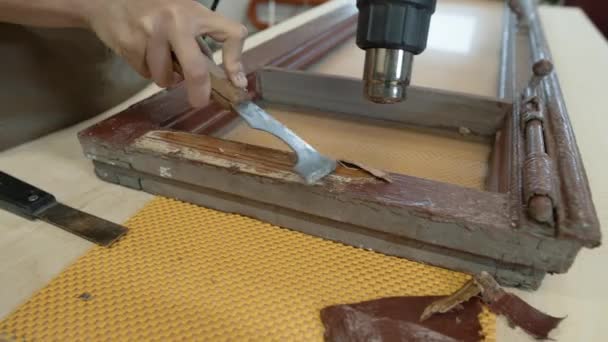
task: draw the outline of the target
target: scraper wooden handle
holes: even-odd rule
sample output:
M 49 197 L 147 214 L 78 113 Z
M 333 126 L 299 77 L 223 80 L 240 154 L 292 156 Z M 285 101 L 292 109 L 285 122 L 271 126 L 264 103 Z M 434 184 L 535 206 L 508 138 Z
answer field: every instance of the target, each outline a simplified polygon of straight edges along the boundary
M 197 43 L 203 53 L 207 58 L 207 62 L 212 90 L 212 97 L 223 106 L 226 108 L 231 108 L 232 106 L 251 99 L 251 98 L 246 89 L 242 89 L 235 86 L 233 84 L 227 77 L 223 69 L 214 62 L 212 52 L 202 37 L 197 37 Z M 183 76 L 183 72 L 178 60 L 174 53 L 172 51 L 173 64 L 174 70 Z
M 248 92 L 244 89 L 236 87 L 227 77 L 223 69 L 210 60 L 208 65 L 212 90 L 212 96 L 219 101 L 225 100 L 229 106 L 238 104 L 245 101 L 251 100 L 251 97 Z M 217 98 L 221 96 L 221 100 Z

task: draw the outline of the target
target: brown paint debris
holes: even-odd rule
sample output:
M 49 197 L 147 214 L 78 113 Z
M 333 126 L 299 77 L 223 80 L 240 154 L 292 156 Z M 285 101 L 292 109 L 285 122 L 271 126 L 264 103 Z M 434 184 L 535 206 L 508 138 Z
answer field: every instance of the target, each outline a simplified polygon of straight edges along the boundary
M 426 341 L 444 342 L 459 341 L 480 341 L 482 328 L 478 319 L 481 309 L 480 300 L 470 300 L 463 304 L 460 310 L 429 318 L 422 323 L 418 319 L 425 308 L 435 301 L 441 298 L 437 296 L 424 296 L 422 297 L 391 297 L 354 304 L 338 305 L 327 307 L 321 311 L 321 318 L 325 328 L 325 341 L 332 341 Z
M 510 324 L 521 328 L 529 334 L 537 339 L 548 339 L 548 334 L 559 325 L 563 318 L 559 318 L 548 315 L 534 308 L 517 296 L 502 289 L 498 283 L 487 272 L 483 272 L 468 282 L 460 289 L 450 296 L 443 297 L 430 304 L 423 312 L 420 318 L 421 321 L 434 317 L 438 314 L 443 314 L 451 311 L 455 308 L 470 301 L 472 297 L 480 296 L 482 300 L 493 313 L 506 317 Z
M 548 339 L 548 334 L 557 327 L 564 318 L 553 317 L 542 312 L 531 306 L 516 295 L 504 291 L 496 281 L 488 274 L 484 272 L 475 278 L 477 283 L 481 289 L 481 295 L 483 302 L 487 304 L 490 310 L 495 313 L 506 317 L 510 324 L 520 327 L 529 334 L 538 339 Z
M 481 291 L 472 278 L 464 286 L 454 293 L 452 295 L 441 298 L 426 307 L 421 316 L 419 321 L 424 321 L 428 319 L 436 313 L 444 313 L 449 312 L 456 308 L 460 307 L 463 303 L 480 294 Z

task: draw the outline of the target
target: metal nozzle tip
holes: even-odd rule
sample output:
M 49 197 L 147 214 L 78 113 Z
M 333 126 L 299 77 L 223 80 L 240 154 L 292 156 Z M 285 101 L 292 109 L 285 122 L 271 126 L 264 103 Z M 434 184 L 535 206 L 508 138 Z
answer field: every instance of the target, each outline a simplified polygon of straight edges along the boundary
M 400 102 L 406 99 L 406 87 L 395 82 L 389 83 L 385 83 L 383 82 L 379 83 L 369 82 L 365 82 L 365 93 L 367 98 L 372 101 L 377 103 L 386 104 L 391 104 Z
M 407 89 L 409 85 L 413 59 L 413 54 L 403 50 L 393 49 L 367 49 L 366 54 L 364 75 L 365 87 L 364 91 L 366 97 L 373 102 L 387 104 L 395 103 L 403 101 L 406 97 Z

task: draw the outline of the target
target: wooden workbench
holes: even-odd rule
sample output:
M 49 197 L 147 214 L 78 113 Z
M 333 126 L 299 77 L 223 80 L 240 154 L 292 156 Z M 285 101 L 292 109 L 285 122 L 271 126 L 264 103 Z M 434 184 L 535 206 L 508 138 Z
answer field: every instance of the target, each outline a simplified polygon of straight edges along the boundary
M 603 125 L 608 123 L 602 101 L 608 76 L 608 44 L 579 9 L 541 8 L 541 15 L 553 54 L 593 192 L 596 207 L 603 226 L 608 227 L 608 182 L 602 174 L 607 164 L 602 157 L 608 147 Z M 122 222 L 144 205 L 152 196 L 103 182 L 95 178 L 91 163 L 83 155 L 76 137 L 76 132 L 158 91 L 155 86 L 150 86 L 129 101 L 89 121 L 5 152 L 0 153 L 0 168 L 53 193 L 65 203 L 116 222 Z M 498 22 L 501 18 L 501 4 L 480 0 L 442 0 L 433 22 L 428 51 L 415 61 L 414 84 L 492 96 L 496 94 L 499 42 Z M 0 318 L 5 316 L 91 247 L 89 243 L 43 223 L 27 221 L 0 211 Z M 521 294 L 533 304 L 553 314 L 568 317 L 553 336 L 560 340 L 600 340 L 608 331 L 601 322 L 608 304 L 608 297 L 603 294 L 603 284 L 608 278 L 603 271 L 603 261 L 608 255 L 608 249 L 603 247 L 590 251 L 584 250 L 569 274 L 548 277 L 538 292 Z M 254 46 L 348 1 L 336 0 L 249 38 L 245 49 Z M 523 338 L 524 334 L 510 330 L 503 321 L 499 327 L 499 336 L 508 341 Z M 345 58 L 344 62 L 356 63 L 356 59 Z

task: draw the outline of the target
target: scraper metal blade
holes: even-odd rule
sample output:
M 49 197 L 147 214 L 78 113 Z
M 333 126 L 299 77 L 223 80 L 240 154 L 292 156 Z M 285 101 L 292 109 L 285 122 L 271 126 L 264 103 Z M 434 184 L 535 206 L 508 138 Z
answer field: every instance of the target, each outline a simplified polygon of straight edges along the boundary
M 203 38 L 200 36 L 195 39 L 201 51 L 208 59 L 208 66 L 212 89 L 212 96 L 224 107 L 233 109 L 244 119 L 251 128 L 257 129 L 271 134 L 285 142 L 297 155 L 297 162 L 294 169 L 308 184 L 313 184 L 320 180 L 334 171 L 337 165 L 336 161 L 322 155 L 309 144 L 265 111 L 252 101 L 246 89 L 240 89 L 234 86 L 226 76 L 222 68 L 217 65 L 213 59 L 213 53 Z M 180 63 L 172 52 L 173 63 L 175 71 L 183 74 Z
M 312 184 L 318 181 L 335 170 L 337 165 L 336 161 L 328 158 L 322 155 L 309 144 L 257 105 L 251 101 L 244 101 L 236 105 L 233 105 L 233 109 L 244 119 L 251 128 L 261 130 L 271 134 L 285 142 L 297 155 L 297 162 L 294 169 L 297 173 L 303 177 L 308 184 Z

